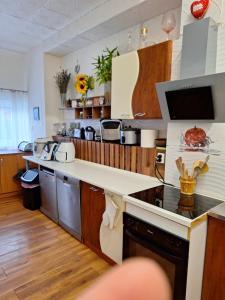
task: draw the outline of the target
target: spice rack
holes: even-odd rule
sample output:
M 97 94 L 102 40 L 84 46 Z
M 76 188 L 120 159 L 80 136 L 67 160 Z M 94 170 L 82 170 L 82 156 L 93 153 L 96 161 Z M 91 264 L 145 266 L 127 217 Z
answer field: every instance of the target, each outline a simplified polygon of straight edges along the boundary
M 75 109 L 75 119 L 97 119 L 106 118 L 110 118 L 111 114 L 111 105 L 109 104 L 104 104 L 106 105 L 91 106 L 77 107 L 73 108 Z

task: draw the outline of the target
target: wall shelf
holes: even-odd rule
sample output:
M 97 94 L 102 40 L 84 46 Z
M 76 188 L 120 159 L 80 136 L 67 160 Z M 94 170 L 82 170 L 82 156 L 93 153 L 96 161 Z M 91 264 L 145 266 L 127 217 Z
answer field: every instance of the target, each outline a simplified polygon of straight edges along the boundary
M 111 117 L 111 105 L 109 104 L 106 105 L 92 106 L 76 107 L 74 108 L 75 112 L 75 119 L 93 119 L 97 120 L 98 119 L 105 118 L 107 119 Z

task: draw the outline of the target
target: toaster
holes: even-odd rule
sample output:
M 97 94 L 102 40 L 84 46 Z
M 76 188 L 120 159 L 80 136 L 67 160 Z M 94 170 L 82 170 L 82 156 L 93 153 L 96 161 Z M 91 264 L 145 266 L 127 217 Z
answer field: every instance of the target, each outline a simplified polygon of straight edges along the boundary
M 102 121 L 101 119 L 100 126 L 101 140 L 105 142 L 120 142 L 120 130 L 122 125 L 122 121 L 120 120 L 115 120 L 103 119 Z

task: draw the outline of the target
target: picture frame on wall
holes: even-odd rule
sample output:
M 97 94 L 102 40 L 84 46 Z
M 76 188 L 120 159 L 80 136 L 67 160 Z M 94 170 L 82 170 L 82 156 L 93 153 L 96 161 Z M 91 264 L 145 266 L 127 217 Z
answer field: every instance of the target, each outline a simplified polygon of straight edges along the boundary
M 34 107 L 33 110 L 33 117 L 34 121 L 39 121 L 40 119 L 40 112 L 39 107 Z

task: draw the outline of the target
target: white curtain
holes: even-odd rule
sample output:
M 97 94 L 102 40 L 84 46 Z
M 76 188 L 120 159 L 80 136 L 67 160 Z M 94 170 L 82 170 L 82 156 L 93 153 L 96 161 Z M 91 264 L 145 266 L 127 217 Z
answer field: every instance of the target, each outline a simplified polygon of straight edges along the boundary
M 30 139 L 29 119 L 28 96 L 25 92 L 5 90 L 0 90 L 0 149 L 10 149 L 17 148 L 18 144 L 22 141 L 29 141 Z

